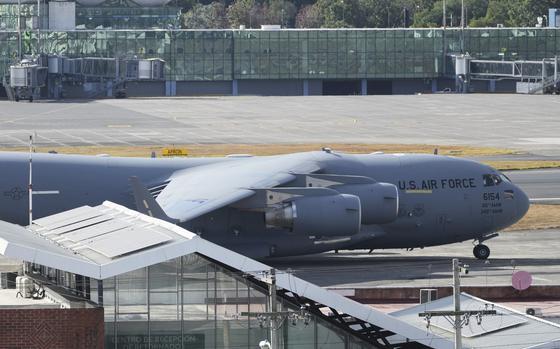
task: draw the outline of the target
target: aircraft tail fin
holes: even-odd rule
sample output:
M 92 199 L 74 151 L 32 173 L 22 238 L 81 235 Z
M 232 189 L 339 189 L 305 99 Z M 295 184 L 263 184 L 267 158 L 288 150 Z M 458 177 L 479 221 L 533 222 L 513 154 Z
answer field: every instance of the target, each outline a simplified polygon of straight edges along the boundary
M 148 190 L 141 182 L 138 177 L 134 176 L 129 178 L 129 181 L 131 185 L 137 209 L 139 212 L 155 218 L 161 219 L 173 223 L 179 222 L 175 219 L 171 218 L 167 215 Z

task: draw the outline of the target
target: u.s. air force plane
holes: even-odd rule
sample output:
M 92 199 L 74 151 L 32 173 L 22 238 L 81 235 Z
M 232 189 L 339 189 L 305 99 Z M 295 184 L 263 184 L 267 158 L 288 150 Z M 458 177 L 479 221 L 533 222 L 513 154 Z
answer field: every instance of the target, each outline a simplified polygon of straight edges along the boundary
M 309 254 L 331 250 L 354 249 L 414 248 L 446 244 L 472 239 L 478 242 L 472 251 L 477 258 L 487 259 L 491 250 L 482 242 L 496 236 L 496 232 L 515 223 L 525 215 L 530 204 L 527 196 L 504 175 L 488 166 L 464 159 L 433 155 L 378 154 L 350 155 L 325 149 L 321 151 L 264 157 L 234 156 L 222 158 L 176 158 L 172 159 L 124 158 L 47 154 L 33 154 L 33 190 L 58 193 L 53 195 L 35 195 L 33 201 L 34 217 L 41 217 L 85 205 L 97 205 L 107 200 L 133 208 L 147 214 L 179 224 L 209 240 L 256 258 Z M 0 219 L 20 224 L 28 224 L 28 153 L 0 153 Z

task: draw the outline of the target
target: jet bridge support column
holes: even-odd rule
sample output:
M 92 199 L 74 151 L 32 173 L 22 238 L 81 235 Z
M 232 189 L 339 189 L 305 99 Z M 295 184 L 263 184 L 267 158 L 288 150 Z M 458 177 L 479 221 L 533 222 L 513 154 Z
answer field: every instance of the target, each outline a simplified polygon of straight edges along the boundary
M 461 93 L 468 93 L 469 89 L 470 81 L 470 71 L 469 67 L 471 58 L 467 53 L 466 55 L 459 55 L 455 56 L 455 62 L 456 92 Z
M 431 87 L 432 93 L 436 93 L 438 90 L 437 78 L 436 80 L 435 78 L 431 80 Z
M 309 80 L 305 79 L 303 81 L 303 96 L 308 96 L 309 94 Z
M 496 92 L 496 80 L 489 80 L 489 92 Z
M 166 96 L 176 96 L 176 81 L 172 80 L 167 80 L 169 81 L 165 81 L 165 92 Z

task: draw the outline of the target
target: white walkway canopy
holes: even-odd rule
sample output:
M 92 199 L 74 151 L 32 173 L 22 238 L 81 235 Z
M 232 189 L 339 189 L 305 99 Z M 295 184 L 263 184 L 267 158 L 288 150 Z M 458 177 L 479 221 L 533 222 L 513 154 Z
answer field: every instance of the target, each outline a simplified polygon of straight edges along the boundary
M 173 224 L 147 216 L 111 202 L 107 202 L 95 207 L 85 206 L 36 220 L 30 228 L 26 228 L 0 221 L 0 254 L 6 256 L 97 279 L 104 279 L 193 253 L 197 253 L 264 282 L 266 276 L 261 272 L 271 270 L 268 266 L 205 240 L 193 233 Z M 360 323 L 361 328 L 367 325 L 379 332 L 391 332 L 404 341 L 418 342 L 430 347 L 441 348 L 453 348 L 453 344 L 449 339 L 414 326 L 408 323 L 305 281 L 286 273 L 278 273 L 277 278 L 277 286 L 285 292 L 312 301 L 315 306 L 333 309 L 337 314 L 336 320 L 339 325 L 351 326 L 342 322 Z

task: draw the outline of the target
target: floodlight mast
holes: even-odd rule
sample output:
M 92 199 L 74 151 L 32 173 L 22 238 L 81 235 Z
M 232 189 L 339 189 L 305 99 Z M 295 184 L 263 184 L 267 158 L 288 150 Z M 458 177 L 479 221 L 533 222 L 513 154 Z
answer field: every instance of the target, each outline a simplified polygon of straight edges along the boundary
M 443 18 L 442 23 L 443 29 L 446 29 L 446 0 L 443 0 L 443 9 L 442 9 L 443 11 L 442 20 Z
M 32 158 L 33 150 L 33 137 L 31 134 L 29 137 L 29 181 L 28 185 L 29 205 L 29 226 L 31 226 L 33 221 L 33 214 L 32 210 L 33 202 L 32 203 L 33 197 L 32 175 L 32 162 L 33 156 Z

